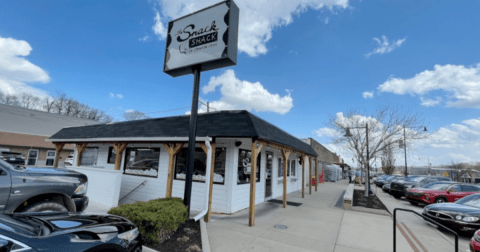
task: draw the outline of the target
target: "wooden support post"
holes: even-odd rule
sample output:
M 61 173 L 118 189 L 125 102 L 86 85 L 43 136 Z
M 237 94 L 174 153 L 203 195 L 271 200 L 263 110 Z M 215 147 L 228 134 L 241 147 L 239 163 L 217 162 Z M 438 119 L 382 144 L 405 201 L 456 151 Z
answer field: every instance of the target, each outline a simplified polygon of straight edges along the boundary
M 308 174 L 309 182 L 309 194 L 313 193 L 312 192 L 312 181 L 311 177 L 312 167 L 312 162 L 313 158 L 311 157 L 309 157 L 309 176 Z
M 120 170 L 120 168 L 122 157 L 123 152 L 128 144 L 129 143 L 119 143 L 116 142 L 112 143 L 114 149 L 116 153 L 115 163 L 114 168 L 114 170 Z
M 211 217 L 211 209 L 212 201 L 213 189 L 214 171 L 215 161 L 216 149 L 216 145 L 215 143 L 211 143 L 212 150 L 211 165 L 210 178 L 209 191 L 208 210 L 207 214 L 205 216 L 204 220 L 205 222 L 209 222 Z M 203 143 L 200 144 L 201 147 L 208 156 L 208 150 L 205 144 Z M 208 175 L 207 173 L 206 176 Z
M 77 167 L 80 166 L 81 162 L 82 154 L 85 149 L 87 145 L 87 143 L 79 143 L 81 144 L 76 144 L 77 153 L 77 157 L 76 164 Z
M 305 186 L 305 162 L 306 160 L 305 155 L 301 155 L 302 167 L 302 198 L 304 198 Z
M 61 152 L 62 151 L 64 146 L 65 146 L 65 143 L 54 143 L 56 147 L 56 153 L 54 163 L 54 168 L 58 168 L 58 165 Z
M 317 164 L 317 160 L 316 158 L 314 159 L 315 163 L 315 192 L 317 192 L 318 182 L 318 169 Z
M 251 162 L 250 183 L 250 192 L 249 213 L 249 226 L 254 226 L 255 218 L 255 207 L 256 185 L 256 181 L 257 161 L 257 157 L 263 145 L 263 143 L 257 141 L 253 141 L 255 142 L 252 142 L 251 153 Z M 258 143 L 258 148 L 257 146 Z
M 168 170 L 167 183 L 166 194 L 165 198 L 170 198 L 172 194 L 173 182 L 174 165 L 175 159 L 174 161 L 175 156 L 179 153 L 180 149 L 183 147 L 184 143 L 180 143 L 176 144 L 174 143 L 170 144 L 166 143 L 163 143 L 163 145 L 169 155 L 169 163 Z
M 290 151 L 283 149 L 282 150 L 282 154 L 284 162 L 283 165 L 283 171 L 284 169 L 283 178 L 283 208 L 286 208 L 287 202 L 287 164 L 290 153 Z

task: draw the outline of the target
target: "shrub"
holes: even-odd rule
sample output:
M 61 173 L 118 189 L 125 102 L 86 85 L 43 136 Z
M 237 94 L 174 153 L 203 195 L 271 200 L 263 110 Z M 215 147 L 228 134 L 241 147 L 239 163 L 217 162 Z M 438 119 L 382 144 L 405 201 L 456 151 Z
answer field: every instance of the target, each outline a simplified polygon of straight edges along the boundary
M 179 225 L 185 222 L 188 218 L 187 207 L 183 205 L 183 200 L 178 198 L 169 198 L 165 199 L 157 199 L 146 202 L 138 202 L 131 204 L 122 205 L 116 208 L 113 208 L 107 213 L 121 216 L 126 218 L 137 225 L 142 237 L 144 243 L 149 244 L 160 243 L 167 239 L 169 235 L 176 231 Z

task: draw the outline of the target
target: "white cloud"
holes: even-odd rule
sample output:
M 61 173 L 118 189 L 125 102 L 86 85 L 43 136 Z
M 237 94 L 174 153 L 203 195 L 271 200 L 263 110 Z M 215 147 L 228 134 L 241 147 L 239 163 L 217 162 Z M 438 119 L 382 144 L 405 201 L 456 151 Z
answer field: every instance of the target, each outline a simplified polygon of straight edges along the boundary
M 241 109 L 273 112 L 283 114 L 287 113 L 293 106 L 293 100 L 288 90 L 286 95 L 282 96 L 278 94 L 273 94 L 266 90 L 260 82 L 254 82 L 254 83 L 238 79 L 233 70 L 228 70 L 218 77 L 211 77 L 208 85 L 202 88 L 203 94 L 207 94 L 215 91 L 216 87 L 220 86 L 221 97 L 219 101 L 210 102 L 211 107 L 215 108 L 218 110 L 228 110 Z
M 123 97 L 123 95 L 121 94 L 115 94 L 111 92 L 109 94 L 110 99 L 111 98 L 115 98 L 122 99 Z
M 147 35 L 143 36 L 145 37 L 139 38 L 139 41 L 145 42 L 149 40 L 150 38 L 151 37 Z
M 28 42 L 11 38 L 6 38 L 0 37 L 0 91 L 8 95 L 19 95 L 24 92 L 41 97 L 49 96 L 46 92 L 37 88 L 31 86 L 27 83 L 37 82 L 46 83 L 50 82 L 50 77 L 46 71 L 28 61 L 25 57 L 29 55 L 32 49 Z
M 326 127 L 322 127 L 324 128 L 319 128 L 319 129 L 314 131 L 315 134 L 319 137 L 325 137 L 323 136 L 330 137 L 336 137 L 341 136 L 341 133 L 334 129 Z
M 431 107 L 438 105 L 441 103 L 442 99 L 441 97 L 437 97 L 436 99 L 426 99 L 422 97 L 420 97 L 421 101 L 421 104 L 422 106 Z
M 364 99 L 370 99 L 374 97 L 374 93 L 372 92 L 363 92 L 362 95 Z
M 162 22 L 161 17 L 159 12 L 155 8 L 155 14 L 156 12 L 154 19 L 155 23 L 152 29 L 154 32 L 158 37 L 161 40 L 165 39 L 167 36 L 168 31 L 164 24 Z
M 366 58 L 369 58 L 371 55 L 376 54 L 383 54 L 388 53 L 400 47 L 406 40 L 406 38 L 400 39 L 391 43 L 389 42 L 387 37 L 386 36 L 382 36 L 382 41 L 378 38 L 373 38 L 373 39 L 377 44 L 377 48 L 376 48 L 371 52 L 365 55 Z
M 439 105 L 442 100 L 446 100 L 446 105 L 452 107 L 463 107 L 480 108 L 480 64 L 470 67 L 466 67 L 462 65 L 448 65 L 435 65 L 433 70 L 426 70 L 409 79 L 391 78 L 379 86 L 378 89 L 381 92 L 389 92 L 401 95 L 407 94 L 424 96 L 430 92 L 439 90 L 444 92 L 448 95 L 444 98 L 437 97 L 436 100 L 423 100 L 422 96 L 422 105 L 429 106 Z
M 329 23 L 329 17 L 328 17 L 324 19 L 324 23 L 327 24 Z
M 128 113 L 132 113 L 136 110 L 132 109 L 128 109 L 130 110 L 126 110 L 125 112 Z
M 335 9 L 344 9 L 348 7 L 348 0 L 279 0 L 273 1 L 243 0 L 236 2 L 240 10 L 239 36 L 238 47 L 239 51 L 247 53 L 250 57 L 255 57 L 262 54 L 266 54 L 268 50 L 266 44 L 272 37 L 272 33 L 275 28 L 286 26 L 292 23 L 294 15 L 298 15 L 310 9 L 317 10 L 325 8 L 332 11 Z M 218 0 L 191 1 L 192 0 L 156 0 L 161 7 L 162 17 L 173 19 L 193 12 L 219 2 Z M 161 39 L 165 38 L 166 30 L 165 26 L 161 23 L 160 16 L 157 11 L 156 18 L 157 16 L 159 21 L 155 18 L 156 23 L 162 32 Z

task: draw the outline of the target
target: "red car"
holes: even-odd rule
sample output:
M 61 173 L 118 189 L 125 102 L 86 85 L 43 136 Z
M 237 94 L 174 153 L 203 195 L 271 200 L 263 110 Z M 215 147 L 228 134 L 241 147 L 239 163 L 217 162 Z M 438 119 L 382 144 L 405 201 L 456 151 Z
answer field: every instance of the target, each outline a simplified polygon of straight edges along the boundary
M 471 240 L 470 247 L 470 251 L 473 252 L 480 252 L 480 230 L 477 230 Z
M 417 188 L 410 189 L 406 194 L 406 198 L 411 204 L 416 205 L 419 203 L 427 203 L 425 204 L 439 203 L 454 202 L 459 199 L 468 195 L 480 192 L 480 187 L 470 184 L 437 184 L 427 189 Z

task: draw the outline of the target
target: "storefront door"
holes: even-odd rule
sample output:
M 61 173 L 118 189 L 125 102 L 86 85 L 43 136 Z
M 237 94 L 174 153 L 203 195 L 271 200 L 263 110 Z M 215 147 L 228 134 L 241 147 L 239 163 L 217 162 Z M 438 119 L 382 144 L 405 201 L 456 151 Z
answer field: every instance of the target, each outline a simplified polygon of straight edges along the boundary
M 266 177 L 265 190 L 265 200 L 271 199 L 272 197 L 272 178 L 273 158 L 273 153 L 271 152 L 266 152 L 266 174 L 265 179 Z

